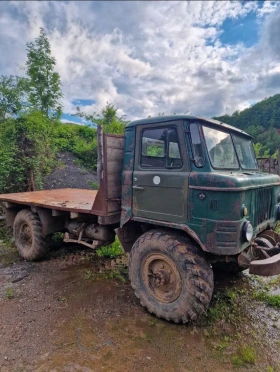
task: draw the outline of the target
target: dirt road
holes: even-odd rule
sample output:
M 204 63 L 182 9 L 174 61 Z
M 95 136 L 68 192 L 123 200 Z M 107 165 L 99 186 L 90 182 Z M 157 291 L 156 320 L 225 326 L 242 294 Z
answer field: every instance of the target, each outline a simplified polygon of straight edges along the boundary
M 191 371 L 258 371 L 265 372 L 280 371 L 279 356 L 279 319 L 280 311 L 252 299 L 254 284 L 243 275 L 231 279 L 216 276 L 216 291 L 209 315 L 196 324 L 186 325 L 175 325 L 151 316 L 140 305 L 133 292 L 121 266 L 110 260 L 105 261 L 83 251 L 74 249 L 67 250 L 63 247 L 52 253 L 47 260 L 36 263 L 27 263 L 20 260 L 14 249 L 6 247 L 0 244 L 0 371 Z M 275 286 L 280 285 L 275 278 Z

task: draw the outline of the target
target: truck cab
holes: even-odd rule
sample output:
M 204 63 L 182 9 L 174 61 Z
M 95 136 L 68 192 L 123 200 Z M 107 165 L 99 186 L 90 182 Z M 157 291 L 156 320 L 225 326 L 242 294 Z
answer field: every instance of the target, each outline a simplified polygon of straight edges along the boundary
M 273 229 L 280 216 L 280 176 L 260 172 L 254 151 L 251 137 L 243 131 L 220 122 L 193 116 L 184 115 L 141 120 L 130 123 L 126 128 L 125 151 L 123 173 L 122 225 L 129 219 L 167 225 L 186 231 L 197 241 L 204 251 L 217 255 L 235 255 L 247 248 L 260 233 Z M 131 208 L 126 203 L 126 189 L 132 194 Z

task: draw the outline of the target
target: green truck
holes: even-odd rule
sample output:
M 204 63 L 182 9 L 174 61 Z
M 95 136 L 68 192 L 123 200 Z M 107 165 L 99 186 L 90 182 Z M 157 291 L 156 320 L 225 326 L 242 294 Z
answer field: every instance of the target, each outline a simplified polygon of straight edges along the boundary
M 126 126 L 124 136 L 104 134 L 101 127 L 97 128 L 98 140 L 98 171 L 99 191 L 72 189 L 46 190 L 32 192 L 0 195 L 0 201 L 4 207 L 8 226 L 13 226 L 16 245 L 22 257 L 28 260 L 38 260 L 47 253 L 49 238 L 56 231 L 64 232 L 64 241 L 82 244 L 93 249 L 114 242 L 116 233 L 126 253 L 130 251 L 129 276 L 136 295 L 149 312 L 176 323 L 194 320 L 207 310 L 213 293 L 213 268 L 220 267 L 228 272 L 249 269 L 250 273 L 266 276 L 280 274 L 280 239 L 274 228 L 280 218 L 280 176 L 260 172 L 250 136 L 244 132 L 221 122 L 195 116 L 178 115 L 150 118 L 132 122 Z

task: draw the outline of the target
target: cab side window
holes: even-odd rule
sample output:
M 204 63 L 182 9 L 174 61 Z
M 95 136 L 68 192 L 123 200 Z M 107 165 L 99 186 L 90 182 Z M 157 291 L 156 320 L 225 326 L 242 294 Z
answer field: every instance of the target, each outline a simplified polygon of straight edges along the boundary
M 144 130 L 142 133 L 141 146 L 142 144 L 141 155 L 141 166 L 149 168 L 182 168 L 182 162 L 179 145 L 177 133 L 176 128 L 165 127 L 163 128 L 156 128 Z
M 191 123 L 189 127 L 191 139 L 192 152 L 193 158 L 194 163 L 196 167 L 202 167 L 206 164 L 205 163 L 203 152 L 201 139 L 198 124 L 194 123 Z

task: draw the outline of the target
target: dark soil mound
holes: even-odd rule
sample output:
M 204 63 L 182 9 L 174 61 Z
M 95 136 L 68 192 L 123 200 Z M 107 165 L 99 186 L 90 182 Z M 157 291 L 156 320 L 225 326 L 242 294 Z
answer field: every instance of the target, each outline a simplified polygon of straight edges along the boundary
M 57 159 L 61 165 L 56 168 L 45 178 L 44 185 L 44 189 L 53 189 L 70 188 L 89 189 L 93 189 L 93 184 L 97 184 L 97 175 L 94 173 L 79 165 L 76 157 L 72 154 L 68 152 L 62 152 L 57 154 Z

